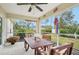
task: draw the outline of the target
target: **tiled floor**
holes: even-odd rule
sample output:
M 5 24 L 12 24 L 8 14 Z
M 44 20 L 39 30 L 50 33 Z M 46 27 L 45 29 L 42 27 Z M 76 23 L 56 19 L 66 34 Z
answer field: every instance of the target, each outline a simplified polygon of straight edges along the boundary
M 0 55 L 34 55 L 34 50 L 30 48 L 27 52 L 25 51 L 24 46 L 24 42 L 18 42 L 14 45 L 12 45 L 6 46 L 2 48 L 0 48 Z M 73 50 L 72 54 L 75 55 L 79 55 L 79 51 L 74 49 Z
M 14 45 L 6 46 L 7 47 L 0 48 L 0 55 L 33 55 L 34 53 L 33 49 L 30 48 L 27 52 L 25 51 L 24 47 L 23 43 L 24 44 L 23 42 L 18 42 Z
M 77 49 L 73 49 L 72 54 L 75 55 L 79 55 L 79 50 Z

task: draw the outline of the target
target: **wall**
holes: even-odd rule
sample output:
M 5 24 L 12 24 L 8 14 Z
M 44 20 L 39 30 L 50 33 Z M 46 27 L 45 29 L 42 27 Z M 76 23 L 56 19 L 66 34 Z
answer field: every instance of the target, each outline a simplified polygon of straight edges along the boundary
M 0 47 L 1 47 L 5 44 L 6 38 L 11 37 L 9 36 L 13 36 L 13 23 L 9 20 L 11 19 L 6 18 L 6 14 L 4 10 L 0 7 L 0 17 L 2 17 L 2 45 Z
M 6 35 L 7 33 L 6 38 L 12 37 L 10 36 L 13 36 L 13 23 L 9 20 L 11 19 L 7 19 L 6 22 L 7 22 L 6 25 L 6 31 L 7 29 L 6 33 Z
M 2 17 L 2 44 L 1 47 L 3 45 L 6 39 L 6 15 L 3 9 L 0 7 L 0 17 Z

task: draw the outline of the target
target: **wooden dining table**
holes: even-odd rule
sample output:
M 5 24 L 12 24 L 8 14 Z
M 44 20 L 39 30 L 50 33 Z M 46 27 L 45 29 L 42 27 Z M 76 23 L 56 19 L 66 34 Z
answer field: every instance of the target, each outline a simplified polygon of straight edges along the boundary
M 42 39 L 35 40 L 35 38 L 33 37 L 29 37 L 31 38 L 25 38 L 24 42 L 25 41 L 24 45 L 27 52 L 28 48 L 29 50 L 29 46 L 30 48 L 36 50 L 34 52 L 36 56 L 36 51 L 38 47 L 44 46 L 48 46 L 53 44 L 53 42 L 48 40 Z

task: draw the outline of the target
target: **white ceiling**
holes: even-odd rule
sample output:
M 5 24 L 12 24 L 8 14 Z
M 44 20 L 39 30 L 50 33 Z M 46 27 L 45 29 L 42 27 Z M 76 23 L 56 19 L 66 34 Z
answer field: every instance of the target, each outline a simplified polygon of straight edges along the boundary
M 0 3 L 0 6 L 8 13 L 21 15 L 35 17 L 37 18 L 43 15 L 52 9 L 59 5 L 61 3 L 50 3 L 43 5 L 37 5 L 40 6 L 43 10 L 43 12 L 41 12 L 33 6 L 31 7 L 33 8 L 31 12 L 28 12 L 28 10 L 30 6 L 31 5 L 23 5 L 19 6 L 15 3 Z

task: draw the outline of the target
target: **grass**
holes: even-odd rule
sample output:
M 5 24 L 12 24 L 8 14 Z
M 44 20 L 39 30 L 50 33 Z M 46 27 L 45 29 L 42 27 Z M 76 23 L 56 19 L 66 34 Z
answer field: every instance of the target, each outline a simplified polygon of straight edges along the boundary
M 65 37 L 61 37 L 60 35 L 59 39 L 59 43 L 63 45 L 64 44 L 68 42 L 73 42 L 74 44 L 74 48 L 79 49 L 79 39 L 71 38 Z M 51 40 L 56 42 L 57 40 L 56 35 L 54 34 L 51 35 Z

